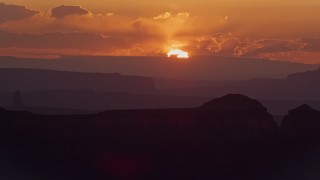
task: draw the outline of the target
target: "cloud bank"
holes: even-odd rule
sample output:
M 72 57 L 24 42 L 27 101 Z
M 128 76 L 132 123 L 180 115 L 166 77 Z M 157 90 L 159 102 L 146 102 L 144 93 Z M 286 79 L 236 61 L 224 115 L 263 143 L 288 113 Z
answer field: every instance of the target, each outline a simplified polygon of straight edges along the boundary
M 281 60 L 288 60 L 313 63 L 320 62 L 320 38 L 316 37 L 285 36 L 281 34 L 274 36 L 264 37 L 264 32 L 271 28 L 266 25 L 258 28 L 266 29 L 259 34 L 257 29 L 253 28 L 254 22 L 248 21 L 252 25 L 242 26 L 246 23 L 240 23 L 239 19 L 228 14 L 199 16 L 188 12 L 173 12 L 167 11 L 147 17 L 140 16 L 136 17 L 109 12 L 103 13 L 95 13 L 79 6 L 59 6 L 45 12 L 34 11 L 25 7 L 0 3 L 0 55 L 4 55 L 4 51 L 13 54 L 20 52 L 30 55 L 66 55 L 75 55 L 80 54 L 95 55 L 165 55 L 171 49 L 181 49 L 187 51 L 192 55 L 223 56 L 262 58 Z
M 3 4 L 5 3 L 0 3 L 0 23 L 1 23 L 13 20 L 18 20 L 30 17 L 38 13 L 38 12 L 33 10 L 27 9 L 27 8 L 23 6 L 11 5 Z

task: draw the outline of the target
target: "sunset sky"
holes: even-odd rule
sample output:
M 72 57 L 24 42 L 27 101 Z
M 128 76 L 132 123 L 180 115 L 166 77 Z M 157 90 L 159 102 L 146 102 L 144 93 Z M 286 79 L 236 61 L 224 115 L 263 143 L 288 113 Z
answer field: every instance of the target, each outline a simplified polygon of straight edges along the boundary
M 71 0 L 67 1 L 59 0 L 50 1 L 36 0 L 5 0 L 0 2 L 0 55 L 24 56 L 29 57 L 57 57 L 63 55 L 105 55 L 128 56 L 164 56 L 169 50 L 180 49 L 189 52 L 190 56 L 206 55 L 211 56 L 227 56 L 264 58 L 276 60 L 283 60 L 307 63 L 320 63 L 320 0 L 314 0 L 240 0 L 163 0 L 159 1 L 147 0 Z

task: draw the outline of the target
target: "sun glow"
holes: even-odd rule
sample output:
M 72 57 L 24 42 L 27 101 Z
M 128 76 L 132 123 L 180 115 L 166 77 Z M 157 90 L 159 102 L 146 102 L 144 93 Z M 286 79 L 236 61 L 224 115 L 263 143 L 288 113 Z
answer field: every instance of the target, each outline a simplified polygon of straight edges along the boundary
M 170 51 L 167 53 L 168 58 L 169 57 L 173 57 L 182 58 L 189 58 L 189 56 L 188 52 L 183 51 L 179 49 L 175 49 Z

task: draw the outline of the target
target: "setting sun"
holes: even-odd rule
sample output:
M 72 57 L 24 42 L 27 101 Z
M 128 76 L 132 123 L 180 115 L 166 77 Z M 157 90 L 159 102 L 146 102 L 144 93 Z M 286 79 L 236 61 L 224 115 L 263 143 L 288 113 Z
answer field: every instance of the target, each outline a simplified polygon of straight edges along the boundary
M 167 54 L 168 57 L 172 57 L 173 56 L 179 58 L 189 58 L 189 56 L 188 52 L 183 51 L 178 49 L 174 49 L 174 50 L 169 51 Z

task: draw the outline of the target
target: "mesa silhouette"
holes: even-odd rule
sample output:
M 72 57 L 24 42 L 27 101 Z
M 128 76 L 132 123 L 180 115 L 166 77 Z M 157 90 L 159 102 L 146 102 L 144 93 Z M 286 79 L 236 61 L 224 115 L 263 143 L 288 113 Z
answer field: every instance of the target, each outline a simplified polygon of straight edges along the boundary
M 285 79 L 256 79 L 245 81 L 184 81 L 141 77 L 116 74 L 92 73 L 84 73 L 44 70 L 16 69 L 0 69 L 0 82 L 2 85 L 0 91 L 0 106 L 10 108 L 12 101 L 13 92 L 17 89 L 21 91 L 23 101 L 28 108 L 27 110 L 38 113 L 53 114 L 53 113 L 62 114 L 88 113 L 110 109 L 143 109 L 166 108 L 189 108 L 194 107 L 209 100 L 213 97 L 218 97 L 229 92 L 243 94 L 258 99 L 268 108 L 270 113 L 281 116 L 285 115 L 287 111 L 301 104 L 309 104 L 316 108 L 320 108 L 319 94 L 320 88 L 317 82 L 320 81 L 319 70 L 310 71 L 292 74 Z M 171 86 L 194 86 L 196 87 L 182 88 L 168 88 Z M 166 89 L 161 88 L 165 85 Z
M 129 76 L 121 75 L 118 73 L 94 73 L 72 72 L 66 72 L 49 70 L 31 69 L 0 69 L 0 82 L 1 86 L 0 90 L 3 92 L 12 92 L 18 89 L 22 91 L 46 90 L 55 89 L 75 89 L 79 90 L 84 89 L 90 89 L 98 91 L 119 92 L 149 93 L 155 90 L 154 84 L 152 78 L 141 77 L 137 76 Z
M 208 96 L 206 97 L 214 96 L 216 97 L 221 96 L 227 92 L 231 93 L 235 93 L 244 94 L 248 96 L 263 100 L 275 100 L 298 101 L 312 101 L 320 99 L 320 94 L 318 93 L 320 90 L 320 86 L 318 82 L 320 82 L 320 68 L 317 69 L 310 71 L 296 73 L 290 74 L 284 79 L 279 79 L 261 78 L 244 81 L 230 81 L 225 83 L 221 83 L 221 82 L 216 85 L 212 84 L 208 86 L 204 87 L 199 87 L 179 88 L 169 89 L 163 90 L 162 94 L 163 93 L 174 95 L 195 96 Z
M 284 78 L 289 74 L 297 72 L 301 72 L 318 68 L 320 64 L 306 64 L 282 61 L 273 61 L 265 59 L 228 57 L 210 56 L 196 56 L 190 57 L 188 61 L 170 61 L 167 57 L 157 56 L 100 56 L 64 56 L 57 59 L 23 58 L 0 56 L 0 68 L 14 68 L 37 69 L 50 69 L 62 71 L 89 72 L 98 72 L 103 73 L 118 72 L 122 74 L 134 75 L 152 77 L 158 77 L 174 79 L 174 78 L 194 80 L 219 80 L 243 80 L 266 77 L 267 78 Z
M 215 99 L 196 108 L 182 109 L 126 110 L 119 110 L 107 111 L 96 114 L 59 116 L 55 115 L 39 115 L 26 112 L 7 111 L 0 108 L 0 120 L 1 145 L 2 149 L 0 167 L 7 170 L 0 175 L 7 178 L 42 179 L 155 179 L 256 179 L 290 179 L 294 177 L 298 179 L 305 179 L 305 162 L 310 165 L 309 172 L 313 174 L 312 178 L 320 177 L 317 170 L 320 166 L 320 157 L 314 152 L 310 153 L 317 144 L 310 142 L 301 149 L 301 144 L 286 140 L 266 108 L 257 101 L 242 95 L 229 94 L 223 97 Z
M 310 141 L 319 143 L 320 141 L 320 111 L 318 111 L 314 109 L 308 105 L 304 104 L 294 109 L 289 111 L 289 112 L 284 118 L 281 129 L 282 129 L 282 133 L 288 138 L 293 140 L 297 140 L 303 142 L 308 142 Z

